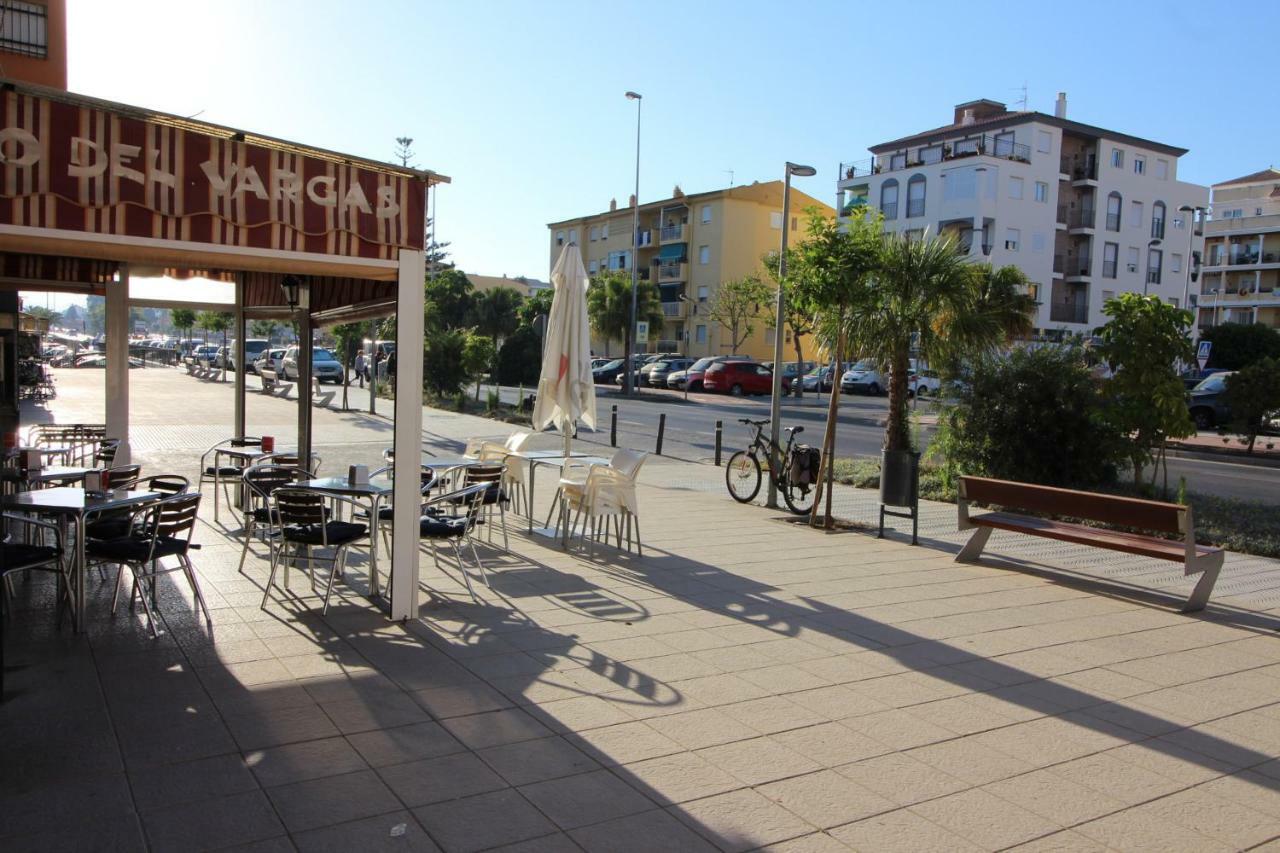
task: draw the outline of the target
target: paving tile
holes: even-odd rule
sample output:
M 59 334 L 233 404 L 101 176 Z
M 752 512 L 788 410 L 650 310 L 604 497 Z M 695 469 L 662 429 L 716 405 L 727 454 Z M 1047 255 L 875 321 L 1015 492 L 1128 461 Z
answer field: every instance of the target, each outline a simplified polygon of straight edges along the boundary
M 706 708 L 650 720 L 646 723 L 655 731 L 689 749 L 695 749 L 758 737 L 759 733 L 750 726 L 739 721 L 721 709 Z
M 353 773 L 310 780 L 267 789 L 267 794 L 281 819 L 292 833 L 395 811 L 402 806 L 374 771 L 359 771 Z
M 550 737 L 494 747 L 478 751 L 477 755 L 514 786 L 519 786 L 598 769 L 600 765 L 562 737 Z
M 972 785 L 904 753 L 890 753 L 837 767 L 837 771 L 861 785 L 900 806 L 904 806 L 958 792 L 966 789 Z
M 1280 835 L 1280 824 L 1274 817 L 1216 795 L 1198 786 L 1152 802 L 1146 808 L 1152 815 L 1188 828 L 1204 836 L 1239 849 L 1249 848 Z
M 1006 778 L 1034 769 L 1031 764 L 975 741 L 974 736 L 917 748 L 907 752 L 909 756 L 932 766 L 951 776 L 976 785 L 980 785 Z
M 624 723 L 631 722 L 632 718 L 614 704 L 594 696 L 581 696 L 574 698 L 564 699 L 538 704 L 524 709 L 548 728 L 561 733 L 581 731 Z
M 285 830 L 267 797 L 260 791 L 252 791 L 230 796 L 194 802 L 156 810 L 144 815 L 142 819 L 151 849 L 155 851 L 175 851 L 210 850 L 269 838 L 283 834 Z
M 825 829 L 841 825 L 880 813 L 895 810 L 896 804 L 845 776 L 830 769 L 763 785 L 757 791 L 817 827 Z
M 490 849 L 490 853 L 582 853 L 582 848 L 570 838 L 568 834 L 560 832 L 555 832 L 550 834 Z
M 759 848 L 759 853 L 847 853 L 852 849 L 826 833 L 813 833 L 802 837 L 769 845 Z
M 369 699 L 352 699 L 339 702 L 328 702 L 321 705 L 324 712 L 343 734 L 351 734 L 370 730 L 390 728 L 430 720 L 430 715 L 408 695 L 404 693 Z
M 66 778 L 46 786 L 32 787 L 19 791 L 4 793 L 0 798 L 0 837 L 52 834 L 60 827 L 55 815 L 76 815 L 79 823 L 91 824 L 133 814 L 133 804 L 130 794 L 130 783 L 123 773 L 112 773 L 84 778 Z M 154 804 L 154 798 L 148 797 L 148 804 Z M 8 846 L 0 842 L 0 847 Z
M 142 812 L 189 802 L 213 799 L 257 789 L 258 784 L 245 761 L 239 754 L 232 753 L 209 758 L 134 771 L 129 774 L 129 785 L 138 808 Z M 78 809 L 64 813 L 81 813 Z
M 984 786 L 984 790 L 1005 800 L 1042 816 L 1061 826 L 1065 827 L 1092 820 L 1125 808 L 1127 803 L 1069 779 L 1050 768 L 1031 772 Z
M 508 787 L 508 783 L 487 765 L 472 753 L 464 752 L 379 768 L 379 775 L 402 802 L 411 807 L 467 797 Z
M 737 853 L 773 843 L 812 834 L 814 827 L 757 792 L 749 789 L 743 789 L 667 808 L 671 813 L 726 853 Z
M 481 713 L 511 707 L 511 701 L 501 693 L 481 681 L 467 684 L 444 686 L 415 691 L 411 694 L 418 703 L 437 719 Z
M 649 810 L 654 807 L 655 803 L 606 769 L 524 786 L 518 790 L 531 802 L 561 828 L 567 830 Z
M 588 853 L 650 853 L 657 850 L 666 853 L 714 853 L 716 848 L 665 811 L 653 810 L 573 830 L 569 835 Z
M 619 771 L 629 783 L 657 802 L 664 805 L 676 804 L 742 788 L 744 783 L 694 752 L 680 752 L 675 754 L 627 764 Z
M 901 850 L 906 851 L 953 851 L 957 853 L 964 853 L 983 849 L 950 830 L 932 822 L 908 809 L 900 809 L 828 830 L 831 835 L 854 850 L 865 851 Z
M 700 750 L 695 753 L 733 775 L 747 785 L 754 786 L 779 779 L 811 772 L 821 768 L 820 763 L 793 749 L 774 737 L 764 737 L 756 739 L 725 744 Z
M 584 752 L 603 765 L 623 764 L 684 751 L 684 746 L 656 731 L 649 723 L 637 721 L 578 732 L 567 736 L 568 740 Z
M 346 853 L 359 850 L 363 853 L 437 853 L 439 849 L 410 813 L 400 811 L 298 833 L 292 837 L 300 853 Z
M 502 710 L 447 719 L 442 723 L 450 733 L 469 748 L 478 749 L 549 736 L 552 732 L 523 710 L 516 708 Z
M 439 724 L 434 722 L 427 722 L 378 731 L 365 732 L 348 736 L 348 740 L 370 766 L 379 767 L 459 752 L 466 749 Z
M 830 722 L 775 734 L 773 739 L 826 767 L 832 767 L 888 752 L 890 748 L 882 743 L 855 730 L 856 726 L 834 722 Z
M 135 851 L 147 849 L 147 843 L 138 815 L 131 813 L 123 813 L 98 818 L 92 821 L 77 821 L 54 827 L 47 827 L 38 833 L 4 838 L 0 846 L 25 853 L 62 853 L 69 850 Z
M 1073 827 L 1073 831 L 1115 850 L 1134 851 L 1150 851 L 1154 853 L 1169 851 L 1205 851 L 1209 853 L 1232 850 L 1231 846 L 1198 834 L 1179 824 L 1170 823 L 1142 806 Z
M 367 768 L 367 764 L 347 740 L 339 737 L 286 745 L 247 752 L 244 760 L 262 787 L 270 787 L 329 776 L 339 775 Z
M 1063 828 L 1051 820 L 1021 808 L 982 789 L 973 789 L 911 806 L 911 810 L 925 818 L 948 829 L 982 847 L 992 849 L 1007 847 L 1028 841 Z
M 414 809 L 413 813 L 434 840 L 448 853 L 467 853 L 545 836 L 555 831 L 555 826 L 514 789 L 500 791 Z
M 1122 760 L 1113 751 L 1093 755 L 1051 767 L 1054 775 L 1101 793 L 1128 806 L 1164 796 L 1181 789 L 1184 785 L 1163 775 L 1139 766 L 1131 762 Z
M 242 750 L 262 749 L 284 744 L 332 737 L 338 735 L 339 731 L 319 706 L 311 705 L 226 717 L 226 725 Z
M 888 748 L 902 750 L 947 740 L 956 737 L 953 732 L 919 718 L 906 709 L 893 709 L 888 711 L 872 713 L 856 717 L 846 723 L 849 728 L 883 744 Z

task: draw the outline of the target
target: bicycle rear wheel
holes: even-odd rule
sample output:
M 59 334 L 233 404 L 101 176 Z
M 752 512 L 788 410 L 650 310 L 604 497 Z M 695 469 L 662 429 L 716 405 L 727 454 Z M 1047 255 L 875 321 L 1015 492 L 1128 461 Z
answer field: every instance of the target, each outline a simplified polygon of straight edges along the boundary
M 817 491 L 813 484 L 795 484 L 787 477 L 781 481 L 780 489 L 785 503 L 792 513 L 799 515 L 808 515 L 812 509 Z
M 747 503 L 754 499 L 760 488 L 762 478 L 760 463 L 754 454 L 746 451 L 738 451 L 731 456 L 725 470 L 726 485 L 731 496 L 738 502 Z

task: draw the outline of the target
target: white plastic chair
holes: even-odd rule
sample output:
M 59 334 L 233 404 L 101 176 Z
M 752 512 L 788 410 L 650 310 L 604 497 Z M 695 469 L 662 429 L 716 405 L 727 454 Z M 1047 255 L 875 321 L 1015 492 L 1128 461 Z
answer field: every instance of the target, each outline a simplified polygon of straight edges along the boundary
M 602 528 L 607 542 L 609 518 L 613 520 L 617 546 L 621 548 L 625 536 L 628 550 L 634 538 L 638 556 L 643 556 L 638 517 L 639 512 L 636 482 L 647 453 L 622 449 L 615 452 L 608 465 L 576 466 L 561 478 L 557 494 L 553 501 L 560 509 L 557 531 L 564 525 L 568 535 L 583 521 L 582 538 L 588 542 L 587 531 L 588 526 L 594 538 L 599 538 Z

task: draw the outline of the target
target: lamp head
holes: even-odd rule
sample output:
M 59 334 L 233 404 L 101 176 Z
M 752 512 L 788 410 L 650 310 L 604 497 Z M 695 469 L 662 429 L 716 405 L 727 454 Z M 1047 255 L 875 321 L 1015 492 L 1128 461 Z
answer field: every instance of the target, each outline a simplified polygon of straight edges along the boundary
M 628 91 L 625 93 L 625 97 L 630 100 L 639 100 L 643 98 L 640 94 L 633 91 Z
M 788 174 L 798 177 L 811 177 L 816 175 L 816 169 L 811 166 L 796 164 L 788 162 L 786 167 Z
M 290 310 L 296 310 L 300 302 L 299 296 L 299 292 L 302 282 L 297 276 L 289 275 L 285 275 L 281 281 L 281 287 Z

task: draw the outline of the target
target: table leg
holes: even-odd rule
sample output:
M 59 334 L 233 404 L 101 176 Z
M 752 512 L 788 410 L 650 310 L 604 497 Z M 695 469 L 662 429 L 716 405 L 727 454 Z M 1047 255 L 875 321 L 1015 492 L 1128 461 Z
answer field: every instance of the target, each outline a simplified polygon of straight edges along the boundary
M 528 501 L 527 514 L 529 520 L 528 529 L 531 536 L 534 529 L 534 516 L 535 512 L 534 493 L 536 469 L 537 465 L 536 460 L 530 459 L 529 464 Z
M 381 495 L 373 494 L 370 500 L 370 547 L 369 551 L 370 571 L 370 586 L 371 596 L 376 597 L 380 596 L 380 588 L 378 574 L 377 556 L 378 550 L 378 537 L 380 530 L 380 511 Z
M 76 515 L 75 532 L 76 537 L 75 556 L 75 563 L 73 567 L 73 582 L 75 594 L 75 608 L 73 624 L 77 633 L 84 633 L 87 629 L 85 615 L 85 608 L 86 594 L 85 590 L 86 582 L 85 523 L 83 513 Z

